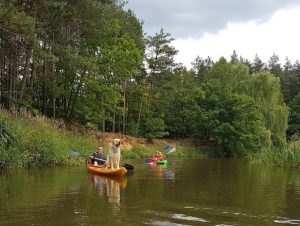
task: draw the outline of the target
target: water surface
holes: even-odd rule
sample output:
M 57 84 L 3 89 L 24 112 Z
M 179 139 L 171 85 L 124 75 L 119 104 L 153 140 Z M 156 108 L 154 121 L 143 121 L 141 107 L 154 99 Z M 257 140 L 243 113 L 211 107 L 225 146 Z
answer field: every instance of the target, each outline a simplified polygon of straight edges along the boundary
M 0 225 L 56 225 L 163 225 L 295 225 L 300 225 L 300 170 L 293 169 L 269 167 L 252 164 L 239 160 L 172 160 L 167 167 L 150 165 L 137 161 L 127 162 L 135 165 L 135 170 L 124 178 L 114 179 L 88 174 L 85 167 L 50 169 L 18 170 L 0 174 Z

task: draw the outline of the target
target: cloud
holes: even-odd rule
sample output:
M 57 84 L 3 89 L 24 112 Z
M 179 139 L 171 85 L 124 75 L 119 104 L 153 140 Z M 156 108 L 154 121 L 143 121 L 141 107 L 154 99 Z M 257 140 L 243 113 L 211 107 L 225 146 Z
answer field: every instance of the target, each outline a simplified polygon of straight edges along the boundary
M 201 38 L 205 33 L 215 33 L 222 29 L 224 29 L 228 23 L 240 23 L 250 21 L 256 21 L 256 23 L 262 23 L 270 19 L 274 12 L 283 9 L 288 9 L 300 4 L 299 0 L 289 0 L 285 1 L 279 0 L 253 0 L 249 1 L 235 0 L 184 0 L 129 0 L 129 1 L 125 8 L 131 8 L 140 20 L 144 21 L 144 30 L 149 36 L 159 32 L 160 28 L 164 28 L 166 32 L 171 33 L 172 37 L 176 38 Z
M 243 23 L 227 23 L 226 28 L 215 33 L 204 33 L 203 38 L 180 38 L 174 41 L 173 44 L 175 48 L 179 50 L 179 54 L 175 58 L 177 62 L 180 62 L 189 67 L 191 62 L 198 56 L 205 58 L 209 56 L 216 61 L 222 56 L 223 56 L 229 59 L 235 49 L 238 55 L 251 61 L 254 59 L 256 53 L 266 63 L 275 52 L 279 56 L 282 63 L 284 62 L 285 57 L 289 57 L 293 62 L 300 58 L 300 46 L 297 44 L 300 39 L 300 32 L 297 28 L 300 20 L 300 8 L 293 8 L 295 9 L 283 10 L 279 10 L 267 21 L 260 23 L 255 20 Z

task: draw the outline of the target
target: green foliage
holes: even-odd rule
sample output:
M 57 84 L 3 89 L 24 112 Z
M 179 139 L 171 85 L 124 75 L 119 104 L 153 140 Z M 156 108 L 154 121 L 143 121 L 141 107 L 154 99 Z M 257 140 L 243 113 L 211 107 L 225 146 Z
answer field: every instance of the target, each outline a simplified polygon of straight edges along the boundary
M 170 72 L 173 68 L 176 65 L 174 61 L 174 57 L 177 53 L 178 52 L 174 47 L 170 45 L 171 43 L 174 39 L 170 37 L 171 33 L 165 33 L 163 29 L 161 29 L 159 33 L 156 33 L 152 38 L 151 36 L 147 37 L 146 42 L 147 51 L 146 60 L 150 70 L 151 70 L 150 74 L 153 78 L 153 76 L 157 76 L 159 77 L 164 75 L 164 72 Z
M 264 127 L 262 116 L 259 111 L 257 106 L 252 98 L 244 94 L 233 93 L 223 88 L 218 84 L 210 82 L 204 85 L 203 87 L 205 95 L 198 100 L 199 111 L 197 115 L 198 126 L 204 131 L 206 131 L 205 136 L 209 139 L 214 140 L 221 145 L 228 156 L 237 155 L 243 155 L 248 152 L 254 152 L 259 150 L 263 147 L 270 145 L 270 135 Z
M 0 164 L 4 167 L 19 167 L 42 166 L 48 165 L 52 166 L 72 164 L 76 164 L 78 160 L 70 158 L 69 153 L 70 150 L 77 150 L 85 152 L 91 152 L 97 145 L 96 140 L 90 139 L 88 137 L 58 129 L 48 124 L 40 122 L 33 122 L 25 120 L 21 120 L 14 117 L 10 116 L 3 112 L 1 112 L 0 117 L 2 121 L 5 117 L 9 129 L 14 135 L 17 142 L 13 143 L 10 149 L 0 148 Z
M 11 132 L 8 128 L 6 124 L 4 123 L 3 119 L 0 119 L 0 169 L 7 167 L 8 162 L 12 155 L 12 151 L 11 148 L 15 143 L 16 142 L 14 137 Z
M 203 159 L 209 157 L 216 157 L 216 153 L 219 151 L 217 149 L 215 150 L 210 149 L 208 150 L 196 148 L 194 146 L 188 145 L 182 145 L 184 146 L 177 147 L 175 152 L 166 155 L 167 159 L 175 158 L 179 159 L 187 159 L 191 158 L 196 159 Z M 134 145 L 131 151 L 129 152 L 130 151 L 123 152 L 122 157 L 124 159 L 146 159 L 154 155 L 156 151 L 157 150 L 161 150 L 162 148 L 161 146 L 153 145 L 146 145 L 148 146 L 140 145 Z M 166 152 L 162 154 L 166 154 L 168 152 Z
M 270 164 L 268 165 L 295 167 L 299 168 L 300 166 L 300 140 L 298 139 L 297 139 L 290 142 L 284 147 L 283 148 L 277 147 L 273 147 L 265 149 L 262 151 L 256 154 L 251 154 L 248 156 L 251 161 L 256 162 L 263 164 Z
M 277 54 L 276 56 L 275 52 L 270 58 L 268 62 L 268 68 L 271 74 L 272 73 L 273 75 L 280 76 L 281 72 L 282 72 L 280 63 L 279 62 L 279 58 Z
M 164 121 L 160 118 L 149 118 L 146 120 L 145 127 L 146 125 L 145 132 L 145 137 L 149 139 L 150 141 L 155 138 L 161 138 L 169 134 L 166 132 L 165 131 L 165 126 Z
M 15 139 L 14 138 L 10 131 L 7 128 L 7 127 L 3 121 L 0 121 L 0 137 L 1 143 L 0 141 L 1 146 L 4 146 L 5 148 L 9 148 L 13 143 Z
M 266 65 L 256 54 L 253 62 L 238 56 L 234 50 L 229 64 L 224 57 L 215 63 L 209 58 L 196 58 L 190 71 L 176 63 L 174 59 L 178 52 L 172 45 L 173 37 L 162 29 L 153 36 L 143 37 L 142 22 L 138 20 L 132 11 L 123 9 L 125 2 L 109 0 L 102 1 L 92 0 L 70 1 L 26 0 L 15 1 L 2 0 L 0 10 L 0 46 L 4 55 L 1 59 L 0 89 L 3 94 L 0 98 L 1 105 L 12 111 L 21 112 L 25 109 L 55 118 L 62 118 L 82 124 L 96 130 L 119 132 L 146 137 L 150 139 L 167 136 L 172 137 L 196 137 L 208 143 L 213 143 L 222 147 L 226 155 L 243 155 L 249 152 L 256 152 L 271 145 L 284 147 L 288 116 L 288 105 L 291 110 L 288 136 L 299 134 L 298 123 L 298 94 L 300 90 L 300 62 L 293 64 L 287 59 L 283 69 L 280 64 L 278 55 L 274 54 Z M 49 134 L 42 130 L 39 135 L 29 136 L 27 142 L 22 137 L 9 153 L 4 148 L 1 153 L 5 160 L 11 158 L 10 152 L 22 153 L 27 162 L 19 159 L 20 165 L 51 164 L 60 164 L 64 162 L 64 157 L 59 152 L 60 147 L 55 145 L 60 142 L 65 147 L 70 145 L 61 140 L 59 136 Z M 17 135 L 22 134 L 16 126 Z M 19 145 L 26 147 L 25 152 Z M 41 137 L 50 137 L 46 141 Z
M 9 95 L 0 98 L 1 103 L 10 109 L 13 105 L 29 109 L 35 108 L 47 116 L 58 118 L 63 118 L 85 124 L 90 123 L 98 125 L 113 118 L 119 119 L 126 111 L 126 103 L 120 109 L 120 105 L 125 101 L 120 97 L 126 90 L 125 83 L 138 75 L 138 70 L 141 64 L 144 49 L 141 23 L 132 12 L 123 10 L 124 4 L 119 1 L 107 1 L 85 0 L 72 2 L 64 1 L 5 1 L 1 1 L 0 20 L 6 22 L 1 26 L 0 45 L 5 50 L 6 61 L 1 62 L 4 68 L 0 78 L 1 82 L 1 90 L 5 90 Z M 9 77 L 16 79 L 11 81 L 15 86 L 7 86 Z M 19 73 L 11 75 L 7 67 Z M 102 103 L 98 106 L 93 106 L 90 102 Z M 10 95 L 10 93 L 18 93 L 18 95 Z M 109 91 L 109 98 L 106 97 Z
M 164 130 L 166 129 L 165 120 L 165 112 L 167 111 L 168 101 L 168 92 L 170 88 L 169 80 L 174 76 L 172 72 L 176 65 L 174 57 L 178 51 L 170 44 L 174 39 L 170 38 L 170 34 L 164 32 L 162 28 L 159 33 L 156 33 L 153 37 L 149 36 L 145 41 L 146 47 L 146 53 L 145 58 L 148 74 L 149 75 L 144 74 L 144 78 L 141 82 L 141 97 L 139 106 L 137 128 L 138 133 L 146 137 L 150 140 L 156 137 L 162 137 L 169 134 Z
M 175 74 L 174 74 L 170 83 L 166 97 L 169 100 L 165 107 L 165 113 L 164 111 L 166 125 L 168 126 L 167 128 L 171 135 L 178 137 L 189 137 L 191 134 L 193 126 L 195 123 L 195 114 L 197 114 L 197 108 L 198 108 L 196 100 L 204 94 L 201 87 L 197 86 L 197 79 L 190 73 L 185 70 L 177 70 Z
M 288 130 L 287 132 L 289 136 L 299 136 L 300 134 L 300 91 L 297 96 L 294 97 L 290 104 L 291 112 L 289 119 L 289 125 Z
M 255 100 L 259 106 L 262 114 L 263 114 L 266 128 L 271 131 L 272 136 L 272 140 L 275 145 L 279 145 L 281 146 L 285 144 L 286 138 L 285 134 L 287 129 L 288 109 L 283 102 L 283 97 L 281 93 L 280 85 L 280 81 L 275 76 L 268 72 L 260 72 L 252 77 L 249 87 L 249 93 Z
M 258 56 L 259 55 L 255 55 L 254 61 L 252 65 L 252 69 L 254 73 L 257 73 L 265 70 L 266 68 L 266 66 Z
M 207 71 L 213 66 L 213 62 L 210 57 L 203 59 L 198 56 L 197 56 L 195 60 L 192 63 L 193 69 L 192 67 L 192 72 L 195 73 L 195 74 L 200 81 L 203 80 L 204 77 Z
M 285 134 L 287 128 L 288 110 L 283 101 L 283 97 L 281 93 L 280 82 L 279 78 L 277 78 L 269 72 L 264 71 L 253 75 L 250 75 L 246 66 L 241 64 L 228 64 L 225 59 L 220 59 L 208 72 L 204 80 L 208 83 L 214 83 L 218 86 L 214 88 L 221 91 L 220 95 L 227 92 L 247 95 L 248 96 L 253 98 L 258 112 L 263 118 L 264 126 L 267 131 L 262 133 L 268 134 L 267 133 L 271 132 L 272 143 L 276 145 L 284 145 L 286 141 Z M 266 142 L 267 146 L 270 142 Z

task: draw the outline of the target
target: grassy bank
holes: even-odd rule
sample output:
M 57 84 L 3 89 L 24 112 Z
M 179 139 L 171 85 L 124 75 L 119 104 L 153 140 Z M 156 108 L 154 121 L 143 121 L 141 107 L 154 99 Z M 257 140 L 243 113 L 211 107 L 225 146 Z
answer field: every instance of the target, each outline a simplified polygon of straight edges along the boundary
M 202 151 L 194 147 L 190 146 L 185 146 L 179 145 L 176 147 L 176 151 L 169 154 L 168 153 L 170 150 L 161 151 L 164 146 L 160 145 L 146 145 L 148 146 L 142 145 L 136 145 L 129 151 L 124 151 L 122 154 L 122 158 L 127 159 L 146 159 L 153 155 L 153 153 L 154 155 L 156 150 L 160 151 L 168 157 L 166 158 L 189 158 L 200 159 L 207 158 L 208 156 L 207 152 Z
M 94 150 L 97 145 L 97 141 L 81 134 L 77 134 L 61 129 L 56 128 L 56 127 L 41 120 L 34 120 L 21 118 L 12 116 L 4 111 L 0 111 L 0 120 L 4 122 L 5 126 L 12 135 L 14 139 L 10 147 L 6 147 L 3 143 L 0 146 L 0 168 L 13 167 L 25 167 L 51 165 L 49 166 L 70 165 L 75 164 L 79 161 L 69 156 L 69 150 Z
M 102 145 L 105 149 L 106 154 L 110 144 L 114 136 L 121 136 L 123 143 L 122 159 L 145 159 L 154 154 L 156 150 L 161 150 L 169 142 L 162 140 L 150 145 L 145 143 L 141 138 L 125 137 L 119 134 L 106 134 L 102 132 L 100 136 L 95 132 L 74 132 L 50 123 L 44 118 L 40 117 L 31 118 L 17 117 L 13 116 L 6 111 L 0 110 L 0 120 L 3 124 L 3 128 L 7 129 L 13 137 L 13 141 L 9 147 L 6 146 L 2 138 L 0 148 L 0 168 L 19 167 L 52 166 L 61 166 L 83 164 L 90 153 L 95 150 L 97 146 Z M 212 156 L 218 155 L 218 151 L 195 148 L 191 143 L 178 143 L 170 146 L 177 147 L 177 150 L 166 157 L 170 158 L 206 158 Z M 80 153 L 79 157 L 70 156 L 70 150 L 74 150 Z M 164 154 L 169 152 L 165 150 Z
M 291 141 L 283 148 L 273 147 L 269 149 L 266 149 L 256 154 L 252 154 L 248 156 L 251 161 L 256 163 L 272 165 L 284 167 L 291 167 L 300 168 L 300 139 L 295 140 Z
M 122 159 L 145 159 L 153 155 L 157 149 L 161 151 L 166 144 L 170 144 L 172 148 L 176 146 L 176 151 L 167 155 L 168 159 L 172 158 L 183 159 L 200 159 L 213 157 L 216 158 L 223 157 L 224 152 L 217 148 L 200 149 L 193 146 L 191 142 L 177 142 L 172 144 L 172 141 L 161 140 L 152 144 L 146 144 L 141 138 L 125 137 L 119 134 L 109 134 L 101 133 L 100 137 L 95 133 L 76 132 L 61 128 L 50 123 L 46 122 L 45 118 L 22 118 L 13 116 L 5 111 L 0 110 L 0 128 L 2 132 L 6 130 L 12 135 L 13 139 L 9 147 L 3 142 L 4 136 L 0 141 L 0 168 L 18 167 L 47 166 L 62 166 L 83 164 L 90 153 L 95 150 L 97 146 L 102 145 L 105 149 L 106 154 L 110 144 L 114 136 L 123 139 Z M 285 148 L 272 148 L 263 150 L 259 153 L 247 155 L 252 162 L 271 165 L 295 167 L 300 168 L 300 139 L 289 142 Z M 75 157 L 70 155 L 71 149 L 80 152 L 80 157 Z M 162 152 L 165 154 L 169 151 Z

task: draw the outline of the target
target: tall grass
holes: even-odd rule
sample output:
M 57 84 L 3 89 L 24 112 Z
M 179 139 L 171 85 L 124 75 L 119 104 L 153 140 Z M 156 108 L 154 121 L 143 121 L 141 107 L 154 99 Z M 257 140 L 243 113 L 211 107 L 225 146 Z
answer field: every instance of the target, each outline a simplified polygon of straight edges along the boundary
M 94 137 L 72 132 L 65 129 L 60 129 L 56 126 L 45 122 L 45 120 L 38 120 L 28 119 L 13 116 L 5 111 L 0 110 L 0 122 L 4 122 L 3 131 L 12 136 L 8 144 L 3 138 L 0 144 L 0 168 L 17 167 L 61 166 L 68 165 L 76 165 L 85 162 L 87 156 L 100 144 Z M 175 152 L 168 154 L 169 149 L 163 152 L 168 158 L 178 158 L 185 159 L 189 158 L 200 159 L 211 157 L 222 157 L 223 152 L 218 149 L 208 149 L 208 150 L 196 148 L 192 145 L 186 144 L 182 145 L 178 144 Z M 161 151 L 165 147 L 161 145 L 147 145 L 136 142 L 131 150 L 122 150 L 122 159 L 145 159 L 155 154 L 157 150 Z M 80 156 L 75 157 L 70 155 L 70 150 L 74 150 L 80 153 Z M 100 143 L 105 147 L 105 151 L 109 149 L 104 143 Z M 6 137 L 3 132 L 4 137 Z
M 35 122 L 12 116 L 5 112 L 0 112 L 0 120 L 5 122 L 7 128 L 13 136 L 15 141 L 8 147 L 0 144 L 0 165 L 2 168 L 11 167 L 22 167 L 41 166 L 48 165 L 52 166 L 67 165 L 72 165 L 84 160 L 81 158 L 74 158 L 69 155 L 69 150 L 78 150 L 81 152 L 93 151 L 97 145 L 96 140 L 82 135 L 59 129 L 49 124 L 41 122 Z
M 300 168 L 300 139 L 296 140 L 294 140 L 289 142 L 284 148 L 273 147 L 268 149 L 265 149 L 258 153 L 249 155 L 249 159 L 253 162 L 279 166 L 283 166 L 294 167 Z
M 172 158 L 181 159 L 189 159 L 187 158 L 196 159 L 202 159 L 212 157 L 220 157 L 220 150 L 218 149 L 200 149 L 195 147 L 191 145 L 185 145 L 183 146 L 179 145 L 176 147 L 176 151 L 169 154 L 168 153 L 171 149 L 163 151 L 162 150 L 163 146 L 152 145 L 152 146 L 146 145 L 148 146 L 142 145 L 134 145 L 131 151 L 126 151 L 122 152 L 122 158 L 127 159 L 146 159 L 152 156 L 157 152 L 155 151 L 161 151 L 168 159 Z

